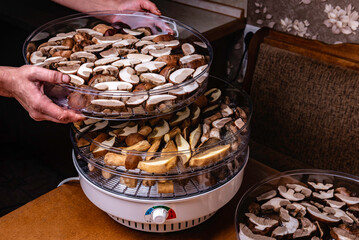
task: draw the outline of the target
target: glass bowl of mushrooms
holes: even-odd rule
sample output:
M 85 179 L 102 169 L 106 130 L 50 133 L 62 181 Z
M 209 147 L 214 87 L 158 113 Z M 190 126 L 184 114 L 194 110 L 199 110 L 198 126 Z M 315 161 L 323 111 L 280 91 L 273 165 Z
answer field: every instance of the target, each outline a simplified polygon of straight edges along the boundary
M 44 91 L 48 97 L 60 106 L 78 111 L 87 117 L 114 120 L 148 118 L 170 113 L 183 108 L 192 102 L 206 90 L 208 73 L 213 57 L 213 51 L 209 42 L 196 30 L 176 20 L 162 16 L 139 12 L 120 12 L 106 11 L 72 15 L 52 21 L 36 29 L 26 40 L 23 47 L 23 56 L 26 63 L 62 72 L 69 75 L 71 79 L 70 83 L 57 85 L 45 84 Z
M 264 180 L 249 189 L 242 197 L 237 207 L 235 218 L 237 234 L 237 239 L 254 239 L 259 240 L 282 239 L 359 239 L 359 178 L 353 175 L 329 170 L 305 169 L 284 172 Z

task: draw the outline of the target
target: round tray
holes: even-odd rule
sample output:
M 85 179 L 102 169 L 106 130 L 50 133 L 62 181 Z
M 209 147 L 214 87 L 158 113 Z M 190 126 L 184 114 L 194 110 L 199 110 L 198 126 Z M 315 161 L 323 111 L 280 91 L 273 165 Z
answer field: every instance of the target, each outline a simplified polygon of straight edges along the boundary
M 69 59 L 74 60 L 72 56 L 64 55 L 67 59 L 59 61 L 55 59 L 54 63 L 48 64 L 49 60 L 41 60 L 37 63 L 31 62 L 31 56 L 35 56 L 37 52 L 47 59 L 58 52 L 62 52 L 60 44 L 65 44 L 63 40 L 56 40 L 62 38 L 63 34 L 88 32 L 92 34 L 92 39 L 100 39 L 92 46 L 104 44 L 106 48 L 101 52 L 93 52 L 95 58 L 91 60 L 87 58 L 80 58 L 81 63 L 77 62 L 72 63 L 82 66 L 89 62 L 94 65 L 90 67 L 91 71 L 95 68 L 101 67 L 101 63 L 94 60 L 112 59 L 106 66 L 110 66 L 112 70 L 100 69 L 90 75 L 88 79 L 77 71 L 72 74 L 71 83 L 56 85 L 46 83 L 43 90 L 47 96 L 60 106 L 75 110 L 90 118 L 97 118 L 113 120 L 150 118 L 176 111 L 192 103 L 206 88 L 208 74 L 213 58 L 213 51 L 209 42 L 196 30 L 176 20 L 167 17 L 154 15 L 149 13 L 135 12 L 102 11 L 83 14 L 75 14 L 52 21 L 36 29 L 26 40 L 23 47 L 23 56 L 26 63 L 63 71 L 66 64 L 70 64 Z M 119 60 L 128 59 L 129 54 L 121 52 L 131 50 L 141 53 L 143 47 L 135 45 L 135 41 L 139 41 L 143 38 L 145 33 L 135 37 L 134 42 L 128 46 L 118 44 L 129 36 L 129 30 L 142 29 L 150 30 L 153 35 L 170 36 L 177 40 L 176 46 L 166 45 L 166 49 L 171 48 L 171 56 L 178 56 L 174 62 L 163 60 L 165 65 L 160 66 L 156 65 L 156 69 L 134 70 L 138 65 L 146 63 L 144 58 L 131 63 L 130 70 L 124 71 L 124 75 L 120 75 L 121 70 L 128 69 L 127 63 L 113 64 Z M 118 41 L 110 44 L 101 42 L 102 36 L 88 31 L 99 24 L 104 24 L 110 27 L 117 28 Z M 169 80 L 169 75 L 179 69 L 186 68 L 188 72 L 186 80 L 177 82 Z M 184 54 L 182 47 L 184 43 L 190 43 L 194 52 L 185 52 L 195 59 L 199 56 L 200 60 L 178 60 Z M 99 54 L 114 48 L 118 56 L 114 58 Z M 165 76 L 165 83 L 156 74 L 157 83 L 152 81 L 153 73 L 160 73 Z M 48 45 L 49 50 L 42 46 L 50 39 L 57 44 L 55 48 Z M 138 79 L 134 82 L 127 75 L 133 70 Z M 161 41 L 156 43 L 146 44 L 156 46 L 168 44 L 171 41 Z M 111 75 L 94 80 L 94 75 Z M 117 84 L 104 84 L 100 81 L 113 81 Z M 151 63 L 158 58 L 152 57 Z M 70 34 L 71 39 L 76 38 Z M 72 48 L 71 53 L 76 50 Z M 118 60 L 112 62 L 113 58 Z M 91 82 L 88 87 L 87 82 Z
M 312 190 L 310 197 L 305 197 L 305 199 L 301 201 L 289 201 L 292 203 L 298 203 L 307 202 L 314 205 L 316 207 L 322 212 L 323 210 L 320 205 L 316 205 L 315 202 L 323 205 L 322 207 L 329 207 L 329 203 L 326 203 L 326 200 L 322 200 L 318 198 L 313 198 L 313 192 L 328 191 L 334 190 L 334 197 L 327 199 L 339 201 L 336 194 L 339 188 L 344 187 L 350 192 L 357 196 L 359 192 L 359 177 L 345 173 L 330 170 L 310 169 L 300 169 L 280 173 L 261 181 L 253 186 L 243 195 L 238 204 L 235 215 L 235 223 L 237 235 L 237 239 L 240 239 L 240 224 L 244 224 L 248 227 L 249 218 L 245 214 L 249 212 L 249 208 L 250 204 L 257 203 L 260 205 L 265 203 L 270 200 L 268 199 L 257 201 L 257 197 L 272 190 L 276 190 L 277 192 L 276 196 L 271 196 L 270 199 L 277 197 L 284 198 L 278 191 L 278 186 L 286 186 L 286 184 L 298 184 L 306 187 Z M 341 220 L 335 223 L 325 223 L 313 218 L 306 209 L 302 217 L 307 218 L 311 221 L 317 221 L 316 232 L 312 233 L 308 240 L 313 236 L 319 237 L 318 228 L 318 224 L 326 233 L 322 239 L 333 239 L 329 232 L 329 226 L 333 229 L 344 222 Z M 328 184 L 334 185 L 327 190 L 321 190 L 313 188 L 308 182 Z M 270 237 L 274 227 L 266 233 L 266 237 Z M 267 217 L 266 213 L 261 212 L 256 214 L 258 216 L 262 214 L 262 217 Z M 348 205 L 344 205 L 340 209 L 347 211 L 348 209 Z M 294 218 L 294 213 L 289 211 L 290 216 Z M 298 228 L 302 226 L 301 220 L 299 220 L 300 224 Z M 356 225 L 355 221 L 353 220 L 352 226 Z M 279 236 L 273 239 L 281 239 Z M 252 205 L 251 208 L 252 210 L 255 205 Z M 287 206 L 283 208 L 289 209 Z M 299 219 L 299 212 L 297 216 Z M 246 232 L 247 228 L 243 231 Z

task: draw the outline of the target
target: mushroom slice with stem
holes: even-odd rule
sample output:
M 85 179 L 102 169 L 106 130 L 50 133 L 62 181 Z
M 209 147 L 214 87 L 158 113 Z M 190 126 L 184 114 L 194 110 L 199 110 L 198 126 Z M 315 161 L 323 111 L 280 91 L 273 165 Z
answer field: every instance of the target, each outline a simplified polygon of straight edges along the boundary
M 145 158 L 146 161 L 151 160 L 154 156 L 151 154 L 155 154 L 158 150 L 161 144 L 162 140 L 163 139 L 157 139 L 153 141 L 151 147 L 148 149 L 147 153 L 148 153 L 146 157 Z
M 278 221 L 273 219 L 267 218 L 265 218 L 259 217 L 252 213 L 245 213 L 245 214 L 248 218 L 250 222 L 251 222 L 256 225 L 255 226 L 254 229 L 260 231 L 264 231 L 269 228 L 271 228 L 278 224 Z
M 118 57 L 119 53 L 117 49 L 115 48 L 110 48 L 110 49 L 103 51 L 99 53 L 101 57 L 106 58 L 111 58 Z
M 94 75 L 101 74 L 106 74 L 111 75 L 116 77 L 119 73 L 119 71 L 117 67 L 110 65 L 101 65 L 103 66 L 98 66 L 93 69 L 93 73 Z
M 125 128 L 120 128 L 112 131 L 116 136 L 121 137 L 126 137 L 130 135 L 131 134 L 137 133 L 138 129 L 138 125 L 137 124 L 132 126 L 129 125 L 124 127 Z
M 156 86 L 161 85 L 165 83 L 166 83 L 166 81 L 165 77 L 159 74 L 153 73 L 142 73 L 140 76 L 140 78 L 141 82 L 150 83 Z
M 107 65 L 119 60 L 120 60 L 120 58 L 116 56 L 117 57 L 108 57 L 97 60 L 94 62 L 95 66 L 98 66 Z
M 119 68 L 126 67 L 134 67 L 136 65 L 141 63 L 141 61 L 137 59 L 121 59 L 117 61 L 116 61 L 110 64 L 113 66 L 115 66 Z
M 124 40 L 117 41 L 112 44 L 112 47 L 119 48 L 127 47 L 132 46 L 132 45 L 137 43 L 140 40 L 138 39 L 122 39 Z
M 161 44 L 156 44 L 152 42 L 152 44 L 147 45 L 142 48 L 141 51 L 142 54 L 149 54 L 150 51 L 155 50 L 159 50 L 165 48 L 165 45 Z M 162 56 L 166 56 L 168 55 L 164 55 Z
M 286 208 L 290 213 L 292 216 L 297 217 L 297 216 L 304 217 L 306 213 L 306 207 L 305 207 L 302 205 L 298 203 L 291 203 L 286 206 Z
M 71 53 L 70 59 L 73 60 L 79 60 L 84 63 L 87 62 L 93 62 L 97 60 L 97 57 L 93 54 L 88 52 L 82 51 L 78 52 L 76 52 L 72 54 Z
M 275 190 L 271 190 L 269 191 L 264 193 L 256 197 L 256 200 L 259 201 L 267 200 L 273 198 L 277 195 L 277 191 Z
M 299 192 L 303 194 L 306 197 L 310 197 L 310 196 L 312 192 L 310 189 L 304 186 L 297 184 L 286 184 L 287 188 L 293 189 L 295 192 Z
M 161 138 L 170 131 L 170 128 L 168 122 L 165 120 L 161 119 L 157 124 L 156 126 L 148 137 L 149 142 L 151 142 L 157 139 L 159 139 Z
M 189 143 L 185 140 L 181 134 L 177 134 L 175 138 L 176 146 L 177 144 L 178 151 L 180 155 L 178 156 L 181 161 L 184 167 L 185 166 L 186 166 L 191 157 L 191 152 Z
M 165 62 L 153 61 L 149 61 L 151 62 L 147 62 L 139 64 L 135 66 L 135 70 L 139 73 L 152 72 L 160 72 L 161 68 L 165 66 L 166 64 Z
M 96 89 L 106 91 L 106 90 L 111 91 L 121 90 L 122 91 L 131 91 L 132 87 L 132 84 L 127 82 L 115 81 L 113 82 L 104 82 L 95 84 L 94 87 Z
M 88 63 L 85 63 L 80 66 L 77 72 L 77 75 L 81 77 L 82 78 L 87 81 L 92 73 L 93 71 L 93 69 L 94 63 L 90 63 L 92 62 Z
M 159 194 L 174 193 L 174 185 L 172 180 L 168 181 L 169 180 L 164 181 L 161 180 L 157 182 L 157 189 Z
M 182 44 L 181 48 L 185 56 L 186 55 L 190 55 L 194 53 L 195 51 L 195 49 L 193 45 L 189 43 L 185 43 L 183 44 Z
M 328 190 L 333 187 L 333 184 L 327 183 L 328 184 L 318 183 L 312 182 L 308 182 L 308 184 L 314 188 L 316 190 Z
M 359 238 L 359 237 L 353 234 L 349 231 L 348 230 L 336 227 L 332 227 L 330 231 L 330 235 L 335 239 L 340 240 L 358 240 Z
M 76 74 L 80 66 L 79 64 L 74 64 L 76 65 L 73 65 L 58 67 L 57 70 L 65 74 Z
M 354 197 L 343 195 L 345 194 L 336 193 L 335 196 L 337 198 L 344 202 L 348 205 L 350 206 L 352 205 L 359 204 L 359 199 L 358 197 Z
M 173 49 L 169 48 L 165 47 L 167 48 L 157 49 L 150 49 L 149 52 L 150 55 L 157 58 L 162 56 L 169 55 L 171 54 L 171 50 Z
M 110 138 L 102 142 L 101 141 L 101 145 L 96 147 L 92 152 L 95 158 L 99 157 L 103 156 L 109 151 L 105 148 L 109 148 L 112 147 L 115 143 L 116 137 L 110 137 Z
M 162 94 L 160 95 L 154 95 L 149 97 L 146 103 L 146 110 L 151 111 L 155 110 L 157 105 L 160 103 L 167 101 L 172 101 L 176 99 L 177 97 L 172 95 L 166 94 Z
M 304 218 L 304 217 L 299 220 L 301 220 L 301 224 L 302 228 L 301 229 L 297 229 L 293 234 L 293 239 L 298 239 L 307 238 L 314 234 L 314 233 L 317 229 L 316 225 L 313 223 L 307 218 Z
M 340 218 L 338 218 L 332 215 L 325 212 L 320 212 L 320 211 L 317 207 L 308 205 L 309 206 L 306 206 L 308 212 L 313 219 L 321 222 L 328 223 L 335 223 L 340 221 Z
M 336 208 L 328 207 L 324 207 L 323 210 L 323 212 L 325 212 L 334 216 L 335 217 L 339 218 L 345 223 L 352 224 L 354 222 L 353 219 L 348 216 L 343 210 Z
M 89 45 L 84 47 L 83 50 L 86 52 L 93 53 L 97 53 L 102 51 L 110 45 L 108 44 L 92 44 L 94 45 Z
M 291 203 L 289 200 L 277 197 L 271 199 L 265 203 L 261 205 L 261 209 L 265 211 L 269 210 L 273 210 L 274 212 L 278 212 L 281 207 L 284 206 L 285 206 Z
M 177 161 L 177 155 L 175 154 L 173 155 L 163 156 L 155 159 L 146 161 L 142 161 L 138 164 L 138 168 L 144 171 L 151 173 L 163 174 L 174 168 L 175 168 Z M 177 150 L 177 148 L 172 140 L 168 142 L 164 148 L 164 149 L 168 149 L 168 152 L 173 152 L 174 154 Z
M 328 199 L 333 198 L 334 190 L 335 189 L 330 189 L 332 190 L 324 191 L 319 191 L 319 193 L 317 192 L 313 192 L 313 197 L 321 199 Z
M 32 53 L 30 57 L 30 62 L 31 64 L 40 63 L 44 62 L 46 60 L 46 56 L 43 56 L 43 53 L 40 51 L 36 51 Z
M 191 76 L 194 71 L 193 69 L 189 68 L 182 68 L 175 71 L 170 75 L 169 80 L 171 83 L 175 84 L 179 84 L 183 82 Z
M 131 146 L 123 148 L 123 150 L 128 151 L 134 151 L 143 152 L 148 150 L 151 146 L 151 144 L 146 140 L 142 140 L 144 141 L 141 141 Z
M 134 69 L 130 67 L 126 67 L 119 72 L 119 76 L 121 80 L 132 84 L 138 84 L 139 82 L 139 78 L 136 74 L 135 70 Z
M 84 79 L 78 76 L 73 74 L 69 74 L 70 78 L 70 83 L 75 84 L 73 85 L 79 86 L 83 85 L 85 83 Z
M 302 193 L 298 193 L 293 190 L 295 189 L 288 189 L 284 186 L 282 185 L 278 187 L 278 191 L 280 195 L 287 199 L 291 201 L 300 201 L 304 199 L 305 197 Z
M 215 163 L 224 159 L 228 154 L 230 150 L 230 144 L 226 144 L 228 145 L 220 145 L 212 148 L 200 153 L 196 154 L 190 159 L 189 164 L 192 167 L 201 167 L 209 165 L 213 163 Z
M 299 225 L 299 221 L 295 218 L 290 216 L 287 210 L 286 210 L 282 208 L 280 210 L 280 217 L 282 221 L 282 226 L 280 226 L 273 230 L 272 235 L 274 237 L 283 236 L 292 234 L 298 229 Z
M 242 240 L 275 240 L 275 238 L 264 236 L 263 236 L 259 234 L 255 234 L 244 224 L 240 223 L 239 229 L 239 239 Z
M 183 57 L 179 59 L 180 66 L 184 68 L 188 68 L 197 69 L 197 68 L 206 64 L 205 59 L 203 55 L 195 54 L 191 55 L 188 55 Z
M 149 62 L 153 59 L 153 56 L 142 54 L 127 54 L 127 59 L 136 59 L 141 61 L 142 63 Z

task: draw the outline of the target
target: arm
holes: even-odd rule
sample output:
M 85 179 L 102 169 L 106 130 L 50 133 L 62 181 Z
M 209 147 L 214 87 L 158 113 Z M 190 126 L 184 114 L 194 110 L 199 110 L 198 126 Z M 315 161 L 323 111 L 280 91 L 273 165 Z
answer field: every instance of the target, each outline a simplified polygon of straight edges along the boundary
M 57 84 L 62 83 L 67 83 L 70 81 L 70 77 L 59 72 L 50 70 L 34 66 L 26 65 L 18 68 L 14 67 L 0 67 L 0 95 L 2 96 L 15 98 L 29 113 L 29 114 L 34 120 L 39 121 L 46 120 L 61 123 L 65 123 L 83 120 L 82 116 L 70 110 L 65 110 L 53 103 L 43 92 L 43 82 L 49 82 Z
M 157 15 L 161 15 L 161 13 L 158 9 L 155 4 L 148 0 L 75 0 L 52 0 L 52 1 L 62 5 L 80 12 L 100 11 L 105 10 L 118 10 L 122 11 L 126 10 L 139 11 L 147 11 Z

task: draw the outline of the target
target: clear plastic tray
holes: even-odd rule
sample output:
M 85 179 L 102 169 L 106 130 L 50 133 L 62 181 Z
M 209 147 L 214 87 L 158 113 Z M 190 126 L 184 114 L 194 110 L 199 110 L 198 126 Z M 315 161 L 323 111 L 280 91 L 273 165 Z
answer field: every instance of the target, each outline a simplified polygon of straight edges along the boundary
M 240 239 L 240 224 L 244 224 L 248 228 L 249 218 L 245 213 L 255 212 L 258 207 L 263 205 L 272 198 L 280 198 L 285 199 L 278 189 L 279 186 L 287 186 L 287 184 L 295 184 L 303 186 L 310 189 L 312 193 L 302 200 L 290 201 L 292 203 L 308 203 L 317 208 L 321 212 L 329 211 L 334 205 L 329 205 L 328 200 L 333 200 L 339 202 L 343 202 L 338 197 L 339 189 L 344 188 L 354 196 L 358 197 L 359 189 L 359 177 L 352 175 L 340 172 L 328 170 L 312 169 L 300 169 L 280 173 L 264 180 L 251 187 L 242 197 L 237 206 L 235 217 L 235 222 L 237 234 L 237 239 Z M 307 218 L 316 226 L 316 230 L 311 235 L 299 239 L 313 239 L 312 237 L 316 236 L 320 239 L 337 239 L 330 235 L 330 229 L 343 227 L 343 220 L 329 223 L 315 217 L 309 213 L 308 208 L 305 207 L 306 210 L 301 216 L 299 211 L 295 217 L 295 212 L 289 211 L 290 216 L 297 218 L 299 225 L 297 229 L 304 228 L 300 218 Z M 260 210 L 256 215 L 260 217 L 276 219 L 274 216 L 280 214 L 271 210 L 268 212 L 262 212 L 265 210 Z M 326 199 L 320 199 L 313 195 L 313 192 L 321 193 L 329 191 L 333 191 L 333 196 Z M 358 212 L 351 211 L 349 205 L 345 203 L 344 207 L 339 205 L 335 207 L 340 209 L 344 212 L 354 213 L 354 218 L 358 218 Z M 257 199 L 260 195 L 276 189 L 276 194 L 271 196 L 267 199 Z M 282 222 L 278 225 L 274 225 L 266 234 L 265 237 L 270 237 L 277 226 L 282 226 Z M 314 188 L 309 182 L 316 184 L 321 183 L 331 188 L 325 189 L 321 189 L 317 186 Z M 281 239 L 284 237 L 294 237 L 293 233 L 282 236 L 274 236 L 275 239 Z M 356 229 L 357 223 L 355 219 L 348 225 Z M 319 229 L 318 225 L 325 232 L 324 236 L 320 237 Z M 287 210 L 291 208 L 283 204 L 283 208 Z M 248 229 L 244 229 L 243 234 L 250 236 L 246 232 Z M 252 232 L 254 225 L 249 228 Z M 260 234 L 254 230 L 253 234 Z M 298 232 L 295 234 L 304 234 Z M 315 221 L 319 223 L 317 226 Z M 335 230 L 341 232 L 341 230 Z
M 220 90 L 222 97 L 200 108 L 202 112 L 196 122 L 192 121 L 187 127 L 188 131 L 185 135 L 184 119 L 178 126 L 171 125 L 172 120 L 167 120 L 170 126 L 169 132 L 176 128 L 182 137 L 186 135 L 182 140 L 178 136 L 163 135 L 160 139 L 160 147 L 156 150 L 147 149 L 143 151 L 130 149 L 124 145 L 128 137 L 116 136 L 114 145 L 111 133 L 114 128 L 111 122 L 100 130 L 90 131 L 94 129 L 103 127 L 104 121 L 97 122 L 92 125 L 82 125 L 72 128 L 72 139 L 77 159 L 87 162 L 88 177 L 96 171 L 96 181 L 104 181 L 108 178 L 124 178 L 139 181 L 182 181 L 187 182 L 194 179 L 201 186 L 196 189 L 207 189 L 220 182 L 226 181 L 235 175 L 244 163 L 248 152 L 248 144 L 250 133 L 250 121 L 252 114 L 252 106 L 248 95 L 242 90 L 218 78 L 210 76 L 209 81 L 214 88 L 207 90 L 203 98 L 212 99 L 211 89 Z M 195 145 L 190 139 L 191 133 L 200 127 L 201 131 L 200 138 L 204 137 L 202 130 L 205 122 L 220 111 L 226 106 L 233 110 L 233 114 L 226 118 L 232 118 L 232 121 L 227 122 L 228 125 L 219 126 L 213 121 L 209 124 L 212 129 L 220 127 L 220 139 L 214 139 L 213 135 L 209 135 L 209 140 L 203 139 L 203 144 L 201 138 Z M 154 129 L 165 119 L 175 119 L 172 114 L 171 118 L 163 117 L 157 119 L 143 120 L 137 122 L 129 121 L 130 127 L 122 125 L 119 132 L 125 132 L 138 124 L 150 126 Z M 164 170 L 146 165 L 151 162 L 156 165 L 156 160 L 169 160 Z M 177 148 L 173 151 L 163 151 L 166 147 L 166 141 L 171 141 Z M 139 158 L 135 166 L 126 165 L 129 157 Z M 240 113 L 245 119 L 239 128 L 234 123 L 234 119 L 240 119 Z M 198 101 L 188 107 L 191 111 L 198 108 Z M 186 148 L 181 142 L 184 140 L 191 146 Z M 146 141 L 151 142 L 151 146 L 156 144 L 147 137 Z M 174 159 L 174 166 L 168 163 Z M 151 121 L 157 122 L 153 127 Z M 224 119 L 223 115 L 216 120 Z M 96 154 L 100 151 L 104 151 L 105 153 Z M 238 112 L 239 107 L 243 112 Z M 219 105 L 216 109 L 211 108 Z M 206 112 L 206 108 L 211 110 Z M 102 133 L 103 138 L 99 137 Z M 126 131 L 122 130 L 127 127 Z
M 46 84 L 44 88 L 45 94 L 57 104 L 64 107 L 78 111 L 88 117 L 115 120 L 148 118 L 170 113 L 188 105 L 201 95 L 206 88 L 208 73 L 213 57 L 213 51 L 209 42 L 196 30 L 176 20 L 167 17 L 154 15 L 149 13 L 104 11 L 72 15 L 52 21 L 36 29 L 25 41 L 23 49 L 23 57 L 27 64 L 32 64 L 65 72 L 64 66 L 76 65 L 75 70 L 68 70 L 73 76 L 70 84 L 62 84 L 58 85 Z M 143 49 L 149 46 L 155 46 L 159 48 L 170 50 L 170 55 L 176 60 L 157 60 L 158 53 Z M 79 57 L 74 55 L 75 44 L 83 44 L 81 51 L 90 52 L 94 58 L 88 57 Z M 91 47 L 86 46 L 86 40 L 77 43 L 74 39 L 78 39 L 83 32 L 87 32 L 91 39 Z M 174 76 L 171 81 L 169 76 L 177 70 L 186 68 L 188 72 L 183 71 L 179 76 L 186 76 L 185 80 Z M 148 30 L 153 35 L 159 35 L 162 41 L 148 40 Z M 68 33 L 67 39 L 72 38 L 74 45 L 70 50 L 65 40 Z M 104 35 L 113 34 L 114 40 L 108 40 L 99 34 L 99 30 Z M 99 28 L 99 24 L 105 24 L 113 29 L 106 30 Z M 153 55 L 150 62 L 153 66 L 147 66 L 149 52 Z M 116 53 L 112 56 L 108 49 L 115 49 Z M 97 47 L 102 46 L 103 50 L 98 52 L 93 46 Z M 60 61 L 61 57 L 53 58 L 57 54 L 66 57 Z M 162 78 L 151 73 L 159 74 L 167 77 Z M 129 55 L 132 51 L 138 52 L 133 55 Z M 141 42 L 145 45 L 140 46 L 136 44 Z M 100 68 L 104 64 L 109 68 Z M 69 50 L 72 55 L 64 53 Z M 115 82 L 109 85 L 106 81 Z M 94 27 L 98 31 L 92 32 Z M 189 54 L 190 61 L 185 54 Z M 126 63 L 121 60 L 132 61 Z M 145 66 L 135 68 L 141 64 Z M 88 77 L 86 71 L 91 73 Z M 171 36 L 167 40 L 165 36 Z M 70 33 L 75 31 L 75 35 Z M 132 39 L 127 39 L 130 35 Z M 139 55 L 143 53 L 147 56 Z M 102 54 L 107 51 L 106 55 Z

